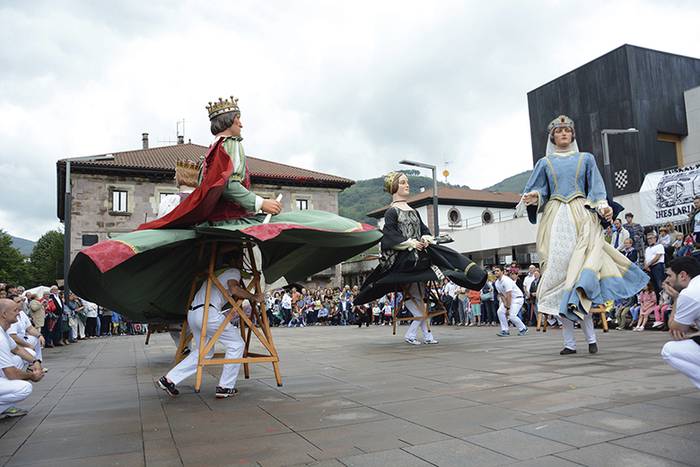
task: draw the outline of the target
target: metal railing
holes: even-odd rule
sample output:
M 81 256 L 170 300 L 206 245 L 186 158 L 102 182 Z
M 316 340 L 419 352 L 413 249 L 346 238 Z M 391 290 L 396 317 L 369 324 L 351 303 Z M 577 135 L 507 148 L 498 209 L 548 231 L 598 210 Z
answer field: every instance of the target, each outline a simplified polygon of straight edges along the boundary
M 513 213 L 514 214 L 513 210 L 499 210 L 493 211 L 489 210 L 492 217 L 492 221 L 487 223 L 483 223 L 483 213 L 481 215 L 459 220 L 458 222 L 449 222 L 446 224 L 440 224 L 440 230 L 444 229 L 453 231 L 456 230 L 464 230 L 481 226 L 486 224 L 490 224 L 502 222 L 514 219 Z

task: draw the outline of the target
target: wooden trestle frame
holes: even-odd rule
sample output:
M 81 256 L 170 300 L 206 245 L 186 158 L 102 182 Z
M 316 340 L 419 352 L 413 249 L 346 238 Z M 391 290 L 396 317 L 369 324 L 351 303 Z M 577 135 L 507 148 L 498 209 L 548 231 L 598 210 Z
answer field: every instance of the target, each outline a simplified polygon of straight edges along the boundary
M 427 320 L 428 329 L 430 329 L 430 322 L 433 317 L 443 315 L 447 316 L 448 311 L 444 307 L 443 303 L 433 294 L 433 290 L 436 284 L 433 282 L 428 282 L 428 296 L 424 297 L 422 301 L 423 312 L 422 316 L 416 317 L 417 316 L 397 317 L 397 310 L 403 309 L 403 304 L 408 300 L 412 299 L 409 290 L 411 284 L 406 284 L 402 286 L 402 300 L 392 308 L 392 331 L 393 335 L 396 335 L 397 325 L 399 321 Z M 438 309 L 435 311 L 429 311 L 428 303 L 430 296 L 432 296 Z M 419 284 L 421 287 L 423 284 Z
M 199 257 L 200 262 L 205 250 L 205 244 L 209 244 L 211 248 L 209 263 L 206 271 L 196 276 L 193 280 L 186 309 L 189 310 L 200 280 L 206 278 L 206 290 L 202 321 L 202 326 L 195 385 L 195 393 L 201 390 L 204 366 L 242 363 L 246 380 L 250 377 L 249 363 L 272 363 L 275 378 L 278 386 L 282 386 L 282 379 L 279 366 L 279 357 L 272 336 L 264 302 L 257 304 L 251 303 L 252 312 L 250 317 L 241 309 L 242 300 L 236 301 L 229 293 L 227 289 L 217 278 L 215 268 L 219 243 L 231 243 L 223 241 L 206 241 L 200 245 Z M 210 360 L 205 357 L 212 350 L 225 328 L 235 316 L 239 316 L 239 328 L 245 345 L 242 357 L 235 359 L 225 359 L 223 353 L 215 353 Z M 210 340 L 206 339 L 211 290 L 215 286 L 230 304 L 231 308 Z M 241 246 L 244 263 L 244 268 L 253 275 L 246 289 L 253 294 L 261 293 L 260 274 L 255 263 L 252 244 L 248 242 L 235 244 Z M 176 364 L 185 357 L 184 350 L 193 337 L 186 318 L 183 324 L 176 356 Z M 250 344 L 253 333 L 269 354 L 250 352 Z
M 595 307 L 592 307 L 590 311 L 590 315 L 597 314 L 601 314 L 601 326 L 604 333 L 608 333 L 609 329 L 607 321 L 606 310 L 604 306 L 599 306 Z M 546 332 L 548 326 L 547 317 L 544 313 L 538 312 L 537 314 L 536 331 Z

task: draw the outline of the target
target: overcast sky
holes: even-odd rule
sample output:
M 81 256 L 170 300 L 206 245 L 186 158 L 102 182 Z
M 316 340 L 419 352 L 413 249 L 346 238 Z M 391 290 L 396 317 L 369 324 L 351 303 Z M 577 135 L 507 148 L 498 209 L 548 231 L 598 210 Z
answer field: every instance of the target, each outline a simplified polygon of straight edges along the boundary
M 185 119 L 185 138 L 206 146 L 211 142 L 205 106 L 208 100 L 233 94 L 240 98 L 246 151 L 250 155 L 356 179 L 375 177 L 398 167 L 398 159 L 410 158 L 449 166 L 451 182 L 482 188 L 532 167 L 526 92 L 626 43 L 700 58 L 700 7 L 695 1 L 645 1 L 587 2 L 564 1 L 492 2 L 284 1 L 60 1 L 2 1 L 0 9 L 0 229 L 34 241 L 47 230 L 59 226 L 56 216 L 56 159 L 140 148 L 142 132 L 150 132 L 151 146 L 165 145 L 176 138 L 176 121 Z

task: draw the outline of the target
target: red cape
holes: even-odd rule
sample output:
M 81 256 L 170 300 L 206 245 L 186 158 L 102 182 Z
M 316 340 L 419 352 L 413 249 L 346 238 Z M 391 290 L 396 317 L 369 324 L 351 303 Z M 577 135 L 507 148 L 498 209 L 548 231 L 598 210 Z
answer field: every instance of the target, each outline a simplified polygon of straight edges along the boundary
M 183 201 L 174 209 L 164 217 L 140 225 L 137 230 L 172 228 L 186 227 L 206 221 L 216 206 L 223 192 L 229 177 L 233 172 L 233 165 L 230 157 L 222 147 L 223 138 L 218 138 L 208 150 L 204 163 L 206 168 L 203 182 Z

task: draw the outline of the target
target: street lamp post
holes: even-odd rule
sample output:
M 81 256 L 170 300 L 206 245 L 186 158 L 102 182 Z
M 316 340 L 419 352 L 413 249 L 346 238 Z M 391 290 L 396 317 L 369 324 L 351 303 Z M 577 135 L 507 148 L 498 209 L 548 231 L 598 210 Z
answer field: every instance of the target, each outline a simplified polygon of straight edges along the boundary
M 65 194 L 64 197 L 64 266 L 63 270 L 64 274 L 64 300 L 68 300 L 68 295 L 70 291 L 68 283 L 68 278 L 70 263 L 71 224 L 72 199 L 71 186 L 71 161 L 77 161 L 88 162 L 104 160 L 113 160 L 114 156 L 111 154 L 100 156 L 89 156 L 66 159 Z
M 610 162 L 610 158 L 608 140 L 608 135 L 615 135 L 633 133 L 637 133 L 640 131 L 635 128 L 629 128 L 627 129 L 605 129 L 601 130 L 603 146 L 603 162 L 604 174 L 603 174 L 606 187 L 606 191 L 611 199 L 614 197 L 614 187 L 612 177 L 612 172 Z
M 433 203 L 433 221 L 434 229 L 433 234 L 435 237 L 439 236 L 438 202 L 438 193 L 437 178 L 436 173 L 437 167 L 434 165 L 414 161 L 406 160 L 402 160 L 398 163 L 405 165 L 412 166 L 430 169 L 432 170 L 433 188 L 432 205 Z

